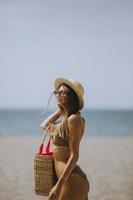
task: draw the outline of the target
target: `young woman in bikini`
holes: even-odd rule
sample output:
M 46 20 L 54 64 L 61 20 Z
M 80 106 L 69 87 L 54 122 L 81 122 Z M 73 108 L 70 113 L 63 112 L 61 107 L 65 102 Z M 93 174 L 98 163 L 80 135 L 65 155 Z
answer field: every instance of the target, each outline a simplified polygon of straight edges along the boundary
M 83 94 L 84 96 L 84 89 L 82 85 L 77 81 L 64 79 L 65 78 L 59 78 L 55 80 L 55 89 L 54 93 L 57 100 L 58 110 L 50 115 L 41 125 L 42 128 L 48 130 L 52 138 L 52 142 L 54 147 L 53 152 L 54 157 L 55 169 L 58 180 L 54 187 L 51 190 L 49 194 L 48 200 L 88 200 L 88 193 L 90 189 L 89 182 L 86 175 L 77 164 L 79 156 L 79 149 L 81 138 L 83 137 L 85 126 L 85 119 L 80 115 L 80 111 L 84 105 Z

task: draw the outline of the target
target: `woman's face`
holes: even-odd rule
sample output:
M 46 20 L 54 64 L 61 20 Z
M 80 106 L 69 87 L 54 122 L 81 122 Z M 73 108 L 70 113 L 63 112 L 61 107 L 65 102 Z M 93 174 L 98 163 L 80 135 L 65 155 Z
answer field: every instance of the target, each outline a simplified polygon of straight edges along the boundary
M 58 93 L 56 94 L 57 100 L 57 104 L 62 107 L 66 107 L 67 106 L 69 95 L 68 97 L 69 89 L 66 87 L 68 86 L 62 85 L 61 85 L 58 90 Z

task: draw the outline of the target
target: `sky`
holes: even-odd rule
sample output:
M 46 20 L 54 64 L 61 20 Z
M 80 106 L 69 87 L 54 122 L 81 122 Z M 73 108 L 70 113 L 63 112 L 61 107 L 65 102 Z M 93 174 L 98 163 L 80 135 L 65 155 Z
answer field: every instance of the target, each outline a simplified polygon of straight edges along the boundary
M 133 19 L 133 0 L 123 0 L 50 0 L 0 0 L 0 109 L 17 109 L 33 108 L 37 109 L 46 107 L 50 94 L 54 89 L 54 80 L 59 77 L 77 80 L 82 83 L 85 89 L 85 93 L 84 97 L 85 103 L 85 108 L 94 109 L 133 109 Z M 54 96 L 51 101 L 51 108 L 56 106 Z

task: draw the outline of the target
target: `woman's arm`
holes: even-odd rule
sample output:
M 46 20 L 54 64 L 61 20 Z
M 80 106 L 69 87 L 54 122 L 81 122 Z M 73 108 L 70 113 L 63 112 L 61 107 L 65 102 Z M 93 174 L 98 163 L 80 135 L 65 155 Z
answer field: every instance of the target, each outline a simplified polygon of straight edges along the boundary
M 68 123 L 67 123 L 69 131 L 70 140 L 69 144 L 70 150 L 70 156 L 68 160 L 64 170 L 57 184 L 61 184 L 62 185 L 67 179 L 73 170 L 76 165 L 79 155 L 79 148 L 81 137 L 81 124 L 80 120 L 78 116 L 73 114 L 74 115 L 71 115 L 68 119 Z
M 65 183 L 67 179 L 70 175 L 76 165 L 79 155 L 79 148 L 81 137 L 81 123 L 79 117 L 76 115 L 72 114 L 68 119 L 68 125 L 70 140 L 69 144 L 70 150 L 70 156 L 68 160 L 61 176 L 55 185 L 51 190 L 49 194 L 49 198 L 47 199 L 51 200 L 51 199 L 54 195 L 54 199 L 57 200 L 59 198 L 60 192 L 64 183 Z
M 61 115 L 61 111 L 59 110 L 56 111 L 49 116 L 46 120 L 41 123 L 40 127 L 44 129 L 47 129 L 49 125 L 58 119 Z

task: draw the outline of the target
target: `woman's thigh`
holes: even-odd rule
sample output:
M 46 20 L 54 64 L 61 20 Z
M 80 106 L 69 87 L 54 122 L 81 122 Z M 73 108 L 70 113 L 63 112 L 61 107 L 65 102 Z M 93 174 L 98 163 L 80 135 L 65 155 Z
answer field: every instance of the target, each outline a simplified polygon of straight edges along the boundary
M 88 196 L 89 189 L 89 185 L 88 181 L 79 175 L 75 173 L 72 173 L 65 184 L 63 185 L 59 198 L 59 200 L 86 200 L 87 194 Z

